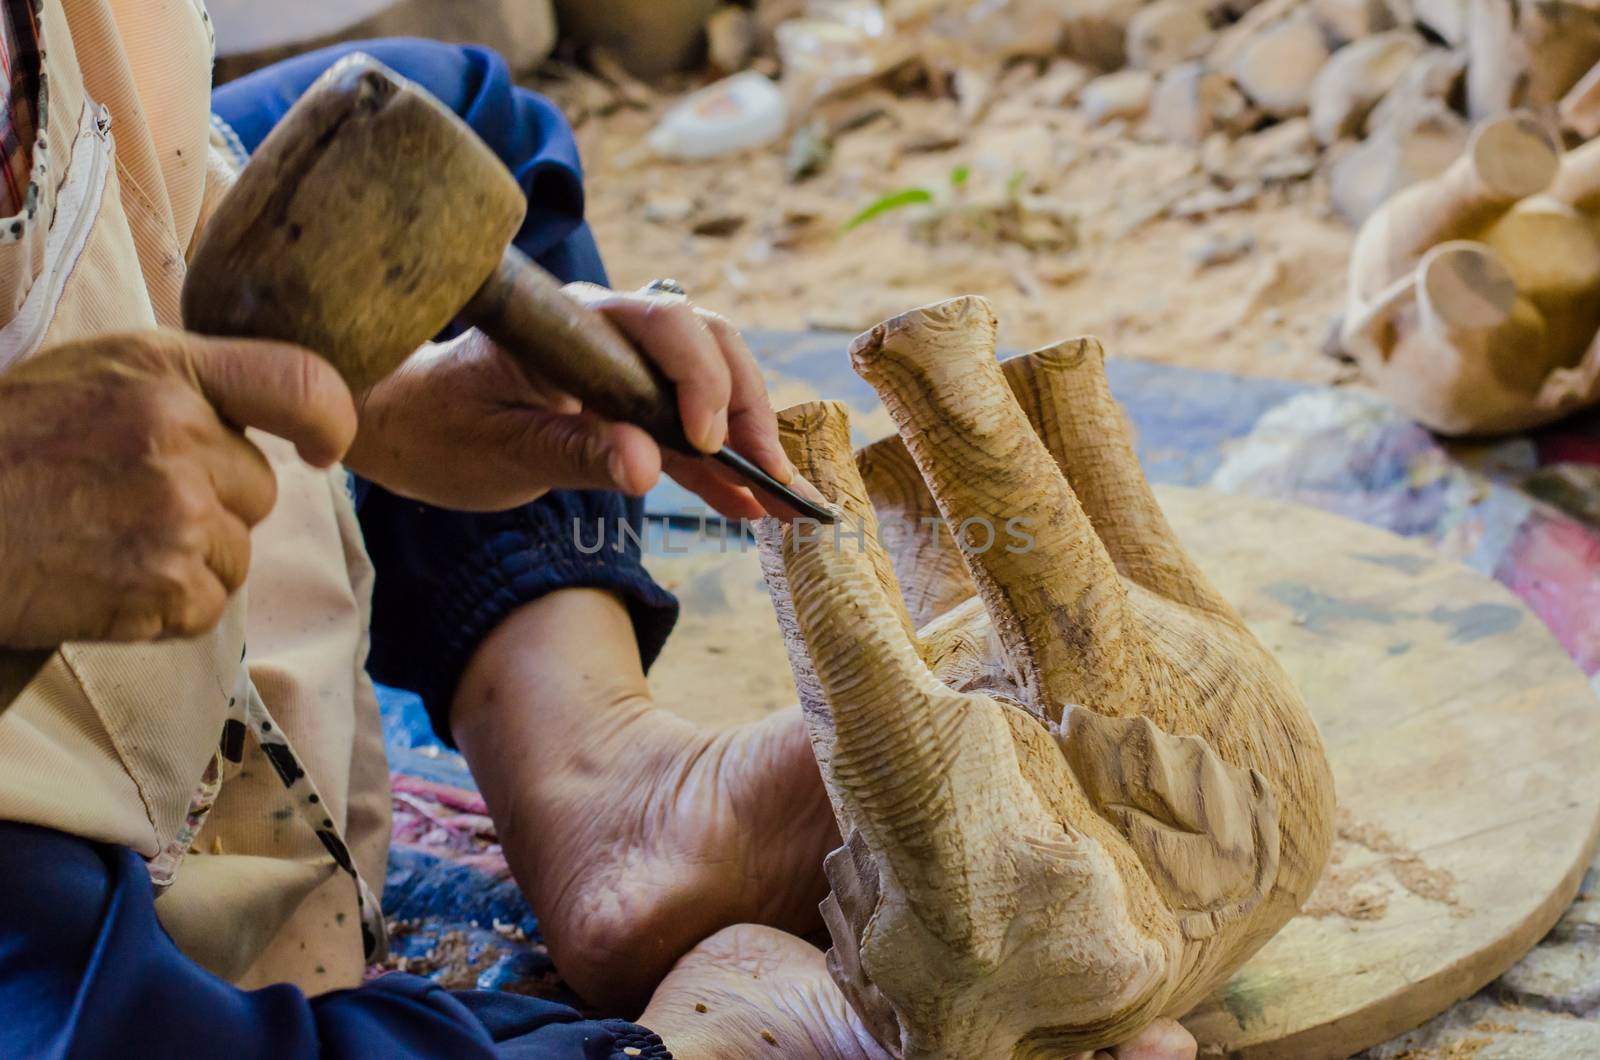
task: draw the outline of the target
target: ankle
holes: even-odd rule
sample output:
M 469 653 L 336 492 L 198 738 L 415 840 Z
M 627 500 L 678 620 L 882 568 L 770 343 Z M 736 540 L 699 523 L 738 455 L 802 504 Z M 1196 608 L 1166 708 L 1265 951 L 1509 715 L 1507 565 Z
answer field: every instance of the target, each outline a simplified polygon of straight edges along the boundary
M 658 705 L 648 693 L 629 693 L 596 704 L 582 720 L 581 730 L 572 731 L 573 745 L 584 758 L 591 761 L 596 772 L 615 773 L 619 763 L 631 763 L 630 769 L 642 763 L 663 762 L 688 755 L 695 746 L 712 738 L 701 727 Z

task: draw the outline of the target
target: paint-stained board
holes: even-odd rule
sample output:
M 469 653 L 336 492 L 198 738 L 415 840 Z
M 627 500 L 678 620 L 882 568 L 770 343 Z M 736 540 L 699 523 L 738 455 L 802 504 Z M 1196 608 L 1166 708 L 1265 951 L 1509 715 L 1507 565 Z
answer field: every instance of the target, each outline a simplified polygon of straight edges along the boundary
M 1308 508 L 1197 490 L 1157 490 L 1186 546 L 1296 679 L 1321 727 L 1335 773 L 1341 813 L 1333 858 L 1306 910 L 1186 1022 L 1202 1041 L 1202 1055 L 1303 1060 L 1343 1057 L 1414 1027 L 1497 977 L 1541 937 L 1571 901 L 1600 834 L 1600 706 L 1587 681 L 1536 618 L 1506 588 L 1399 537 Z M 690 715 L 725 722 L 751 717 L 795 700 L 779 636 L 761 585 L 756 555 L 733 552 L 650 558 L 652 569 L 685 597 L 685 621 L 650 677 L 659 696 Z M 716 714 L 708 716 L 704 689 L 718 687 Z

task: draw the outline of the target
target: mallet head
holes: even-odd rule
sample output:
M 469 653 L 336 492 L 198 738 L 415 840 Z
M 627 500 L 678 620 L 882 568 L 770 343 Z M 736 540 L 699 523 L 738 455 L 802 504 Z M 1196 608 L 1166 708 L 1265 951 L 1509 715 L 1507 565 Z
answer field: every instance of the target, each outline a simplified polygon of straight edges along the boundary
M 496 156 L 467 125 L 427 93 L 367 55 L 356 54 L 335 65 L 310 89 L 263 142 L 207 226 L 191 263 L 181 302 L 186 327 L 205 334 L 274 338 L 300 344 L 328 358 L 356 393 L 369 388 L 447 325 L 497 267 L 526 210 L 524 192 Z

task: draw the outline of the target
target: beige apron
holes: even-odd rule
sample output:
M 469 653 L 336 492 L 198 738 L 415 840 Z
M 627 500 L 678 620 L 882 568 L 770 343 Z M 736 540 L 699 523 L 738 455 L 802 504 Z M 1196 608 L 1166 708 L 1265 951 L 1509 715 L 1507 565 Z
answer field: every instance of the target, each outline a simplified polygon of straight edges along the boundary
M 352 867 L 376 886 L 382 881 L 389 830 L 388 780 L 375 695 L 364 669 L 371 575 L 342 469 L 312 470 L 282 440 L 252 433 L 279 477 L 278 506 L 254 532 L 251 574 L 216 631 L 197 640 L 149 645 L 67 645 L 0 721 L 0 816 L 128 846 L 146 859 L 158 888 L 157 914 L 182 949 L 211 970 L 246 987 L 290 980 L 313 994 L 357 984 L 365 966 L 356 886 L 317 827 L 346 838 Z M 232 171 L 212 142 L 209 120 L 210 25 L 198 0 L 44 0 L 40 23 L 49 101 L 35 151 L 33 211 L 0 223 L 0 370 L 55 343 L 110 331 L 177 323 L 186 252 Z M 292 792 L 258 740 L 240 731 L 253 720 L 293 746 L 303 777 Z

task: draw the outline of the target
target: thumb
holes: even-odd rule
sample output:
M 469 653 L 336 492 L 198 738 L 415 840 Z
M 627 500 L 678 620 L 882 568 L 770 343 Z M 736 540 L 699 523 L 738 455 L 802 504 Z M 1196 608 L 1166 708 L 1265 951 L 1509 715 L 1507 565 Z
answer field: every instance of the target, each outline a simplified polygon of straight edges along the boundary
M 521 410 L 521 415 L 532 417 L 520 426 L 514 449 L 518 463 L 548 488 L 617 490 L 632 496 L 641 496 L 656 484 L 662 470 L 661 450 L 645 431 L 635 426 L 608 421 L 589 413 L 559 414 L 544 410 Z
M 335 369 L 320 357 L 299 346 L 273 341 L 204 338 L 190 335 L 182 350 L 195 383 L 222 419 L 238 427 L 253 427 L 293 442 L 303 460 L 319 467 L 327 467 L 341 458 L 355 438 L 357 417 L 353 396 Z

